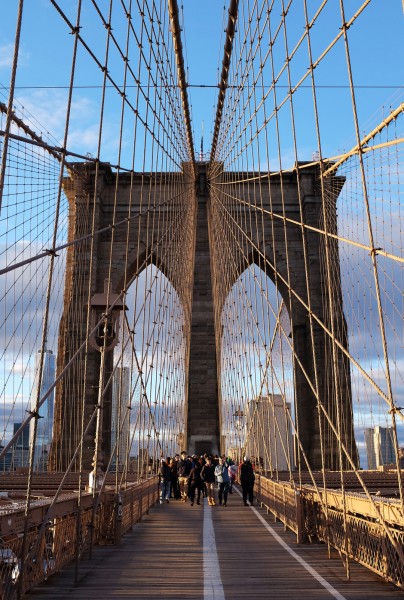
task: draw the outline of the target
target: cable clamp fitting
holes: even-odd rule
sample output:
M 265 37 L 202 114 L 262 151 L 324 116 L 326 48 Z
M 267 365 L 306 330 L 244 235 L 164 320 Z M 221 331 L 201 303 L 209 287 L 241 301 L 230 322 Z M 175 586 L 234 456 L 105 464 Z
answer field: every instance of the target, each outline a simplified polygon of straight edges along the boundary
M 55 257 L 57 257 L 59 256 L 56 252 L 55 250 L 51 249 L 45 249 L 44 251 L 47 255 Z
M 401 412 L 404 408 L 404 407 L 400 407 L 394 406 L 388 411 L 390 415 L 391 414 L 396 414 L 397 412 Z
M 38 413 L 40 412 L 34 411 L 27 411 L 29 410 L 25 411 L 32 417 L 38 420 L 43 418 L 45 418 Z

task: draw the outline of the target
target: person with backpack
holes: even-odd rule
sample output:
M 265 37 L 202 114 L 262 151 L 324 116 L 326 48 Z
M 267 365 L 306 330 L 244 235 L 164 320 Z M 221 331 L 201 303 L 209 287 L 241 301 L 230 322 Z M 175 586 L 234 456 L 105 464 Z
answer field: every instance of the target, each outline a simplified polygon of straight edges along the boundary
M 254 498 L 253 494 L 253 490 L 255 479 L 254 471 L 253 466 L 250 460 L 249 456 L 244 456 L 244 459 L 239 468 L 240 481 L 242 488 L 243 501 L 245 506 L 247 506 L 247 496 L 249 501 L 250 505 L 253 505 Z
M 216 480 L 218 484 L 218 493 L 219 505 L 227 506 L 228 491 L 230 479 L 228 471 L 228 465 L 221 456 L 219 459 L 219 464 L 215 468 L 215 474 Z

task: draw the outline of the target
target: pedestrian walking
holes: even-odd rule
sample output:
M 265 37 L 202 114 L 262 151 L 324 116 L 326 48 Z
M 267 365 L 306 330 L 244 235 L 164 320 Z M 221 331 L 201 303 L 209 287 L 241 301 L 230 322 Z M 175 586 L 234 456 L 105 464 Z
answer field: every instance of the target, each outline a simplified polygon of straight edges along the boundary
M 250 460 L 249 456 L 244 456 L 244 459 L 239 468 L 240 481 L 242 488 L 243 501 L 245 506 L 247 506 L 247 496 L 249 501 L 250 505 L 253 505 L 254 498 L 253 493 L 255 478 L 253 466 Z
M 184 450 L 181 454 L 181 458 L 178 462 L 177 472 L 178 474 L 178 479 L 181 497 L 181 502 L 187 502 L 188 492 L 188 480 L 193 464 L 191 460 L 187 455 Z
M 177 500 L 181 497 L 179 489 L 178 480 L 178 474 L 177 470 L 178 464 L 177 460 L 174 458 L 170 460 L 171 478 L 171 493 L 170 497 L 171 497 Z
M 214 492 L 215 484 L 215 467 L 210 456 L 205 456 L 205 464 L 202 468 L 201 473 L 201 478 L 204 482 L 207 494 L 208 499 L 208 503 L 211 507 L 215 505 L 215 490 Z
M 219 505 L 227 506 L 228 491 L 229 487 L 229 483 L 230 479 L 228 471 L 228 467 L 224 459 L 221 456 L 219 459 L 219 464 L 215 468 L 215 477 L 218 484 L 218 495 Z
M 189 479 L 189 495 L 191 503 L 191 506 L 193 506 L 195 497 L 197 491 L 197 504 L 200 505 L 200 498 L 203 491 L 204 484 L 201 478 L 201 473 L 202 467 L 201 463 L 197 460 L 194 465 L 190 472 Z
M 232 494 L 232 489 L 235 482 L 238 470 L 238 466 L 233 463 L 229 464 L 229 459 L 228 461 L 227 461 L 229 465 L 228 470 L 230 480 L 229 485 L 229 494 Z
M 171 470 L 165 459 L 161 459 L 161 465 L 159 471 L 160 500 L 160 505 L 165 501 L 169 503 L 170 494 L 171 490 Z

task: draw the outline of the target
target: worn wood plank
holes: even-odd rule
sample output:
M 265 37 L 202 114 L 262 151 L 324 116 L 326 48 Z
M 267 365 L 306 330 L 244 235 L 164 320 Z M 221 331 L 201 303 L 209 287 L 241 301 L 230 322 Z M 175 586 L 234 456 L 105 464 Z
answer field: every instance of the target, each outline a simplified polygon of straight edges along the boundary
M 171 500 L 170 504 L 156 505 L 140 524 L 135 525 L 133 531 L 125 536 L 120 547 L 95 548 L 93 561 L 84 561 L 80 567 L 80 586 L 74 587 L 74 567 L 70 566 L 30 593 L 30 597 L 41 599 L 97 600 L 104 598 L 122 599 L 130 598 L 148 600 L 152 598 L 202 600 L 204 587 L 203 552 L 203 507 Z M 219 561 L 218 570 L 221 576 L 226 600 L 236 600 L 251 596 L 257 599 L 329 599 L 333 596 L 282 548 L 263 526 L 249 507 L 245 507 L 237 493 L 229 497 L 228 507 L 208 507 L 212 512 Z M 296 546 L 294 533 L 285 532 L 282 524 L 273 522 L 273 518 L 257 506 L 260 513 L 284 540 L 323 577 L 348 600 L 380 600 L 391 599 L 404 600 L 404 592 L 384 582 L 380 578 L 359 565 L 351 564 L 351 581 L 346 581 L 344 566 L 335 551 L 328 560 L 326 547 L 321 544 Z

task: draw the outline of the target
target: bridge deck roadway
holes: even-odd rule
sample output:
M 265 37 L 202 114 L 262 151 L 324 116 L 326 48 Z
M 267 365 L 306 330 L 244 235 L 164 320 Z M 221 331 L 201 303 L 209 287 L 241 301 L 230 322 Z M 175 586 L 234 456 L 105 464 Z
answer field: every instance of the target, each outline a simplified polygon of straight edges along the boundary
M 326 600 L 336 598 L 340 600 L 374 600 L 391 599 L 404 600 L 404 593 L 358 564 L 351 564 L 351 582 L 346 580 L 344 566 L 335 551 L 328 560 L 326 546 L 318 544 L 296 546 L 294 534 L 288 532 L 259 506 L 253 508 L 244 506 L 238 493 L 233 492 L 226 507 L 209 507 L 205 499 L 200 507 L 171 500 L 170 504 L 156 505 L 132 531 L 123 538 L 120 547 L 111 546 L 96 548 L 91 561 L 87 560 L 80 564 L 80 586 L 74 587 L 74 566 L 69 567 L 29 593 L 31 599 L 76 600 L 125 599 L 200 600 L 226 600 L 251 599 Z

